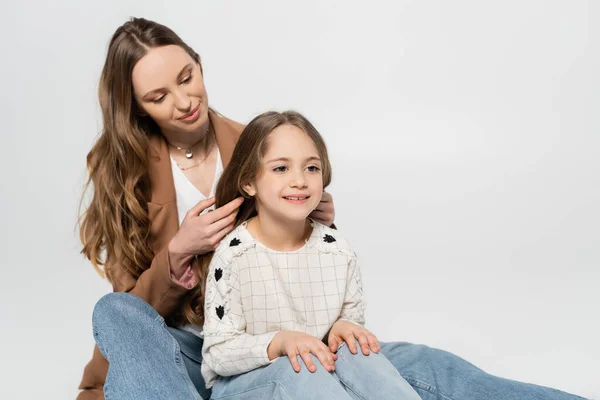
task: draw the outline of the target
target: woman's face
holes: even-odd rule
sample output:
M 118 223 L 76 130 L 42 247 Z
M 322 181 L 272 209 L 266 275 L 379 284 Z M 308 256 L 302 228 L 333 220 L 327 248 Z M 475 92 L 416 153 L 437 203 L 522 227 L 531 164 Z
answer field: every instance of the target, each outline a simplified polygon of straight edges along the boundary
M 197 133 L 200 128 L 208 126 L 208 99 L 199 64 L 181 47 L 173 45 L 150 49 L 135 65 L 132 74 L 134 95 L 143 112 L 149 115 L 158 125 L 166 136 L 172 136 L 176 141 L 185 140 L 182 136 L 188 133 Z

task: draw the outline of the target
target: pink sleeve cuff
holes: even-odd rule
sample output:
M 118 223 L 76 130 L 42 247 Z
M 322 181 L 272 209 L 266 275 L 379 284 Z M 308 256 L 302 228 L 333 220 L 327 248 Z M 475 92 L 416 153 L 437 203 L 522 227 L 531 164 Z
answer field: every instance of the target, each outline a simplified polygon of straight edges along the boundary
M 192 289 L 197 284 L 197 280 L 193 272 L 191 264 L 178 279 L 171 268 L 170 272 L 170 276 L 173 281 L 179 285 L 187 289 Z

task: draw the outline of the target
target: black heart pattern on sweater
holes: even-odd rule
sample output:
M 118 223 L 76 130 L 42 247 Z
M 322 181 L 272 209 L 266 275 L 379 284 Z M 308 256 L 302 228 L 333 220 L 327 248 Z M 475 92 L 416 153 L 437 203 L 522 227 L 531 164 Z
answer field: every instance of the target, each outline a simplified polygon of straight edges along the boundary
M 230 242 L 230 247 L 237 246 L 242 242 L 237 238 L 233 238 Z
M 216 307 L 216 313 L 221 321 L 224 315 L 224 308 L 221 304 L 220 306 Z
M 332 236 L 328 234 L 325 234 L 324 238 L 323 236 L 323 241 L 327 243 L 331 243 L 336 241 L 336 239 Z
M 221 279 L 223 271 L 221 268 L 217 268 L 214 273 L 215 279 L 217 282 Z

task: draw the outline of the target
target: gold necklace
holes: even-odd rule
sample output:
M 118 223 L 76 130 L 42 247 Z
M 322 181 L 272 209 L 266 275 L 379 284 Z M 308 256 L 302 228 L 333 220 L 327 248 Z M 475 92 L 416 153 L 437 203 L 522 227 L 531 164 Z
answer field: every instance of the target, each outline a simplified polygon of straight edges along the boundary
M 214 147 L 215 143 L 213 143 L 213 144 L 202 161 L 199 162 L 195 164 L 193 164 L 189 166 L 184 167 L 180 165 L 176 160 L 175 162 L 177 166 L 178 166 L 180 170 L 184 171 L 198 166 L 204 163 L 210 155 Z
M 189 148 L 183 148 L 172 144 L 167 141 L 167 143 L 173 147 L 181 151 L 184 151 L 184 153 L 187 159 L 191 159 L 193 157 L 193 153 L 192 149 L 208 136 L 208 134 L 211 126 L 210 122 L 205 132 L 205 134 L 199 141 L 194 144 Z M 211 149 L 212 151 L 212 146 Z

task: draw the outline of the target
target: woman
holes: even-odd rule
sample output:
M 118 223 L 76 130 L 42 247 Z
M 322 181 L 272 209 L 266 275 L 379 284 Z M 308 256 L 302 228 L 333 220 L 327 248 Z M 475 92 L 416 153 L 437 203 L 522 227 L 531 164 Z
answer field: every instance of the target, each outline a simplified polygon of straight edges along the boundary
M 99 94 L 103 117 L 103 132 L 88 155 L 88 167 L 94 190 L 93 198 L 82 219 L 81 232 L 83 251 L 97 270 L 106 276 L 118 293 L 105 296 L 97 304 L 94 313 L 94 333 L 97 344 L 93 357 L 84 372 L 79 399 L 124 398 L 209 398 L 200 374 L 202 339 L 198 328 L 203 324 L 204 282 L 199 282 L 200 255 L 210 252 L 230 230 L 242 200 L 236 199 L 212 212 L 214 187 L 224 166 L 228 164 L 235 144 L 243 127 L 209 109 L 199 56 L 167 27 L 142 19 L 133 19 L 117 29 L 112 38 L 100 81 Z M 423 399 L 566 399 L 575 397 L 552 389 L 506 380 L 489 375 L 454 355 L 438 350 L 406 343 L 381 343 L 381 351 Z M 334 209 L 331 195 L 325 194 L 311 217 L 326 225 L 333 225 Z M 285 393 L 285 384 L 293 371 L 290 367 L 274 377 Z M 306 387 L 316 399 L 323 395 L 307 376 Z

